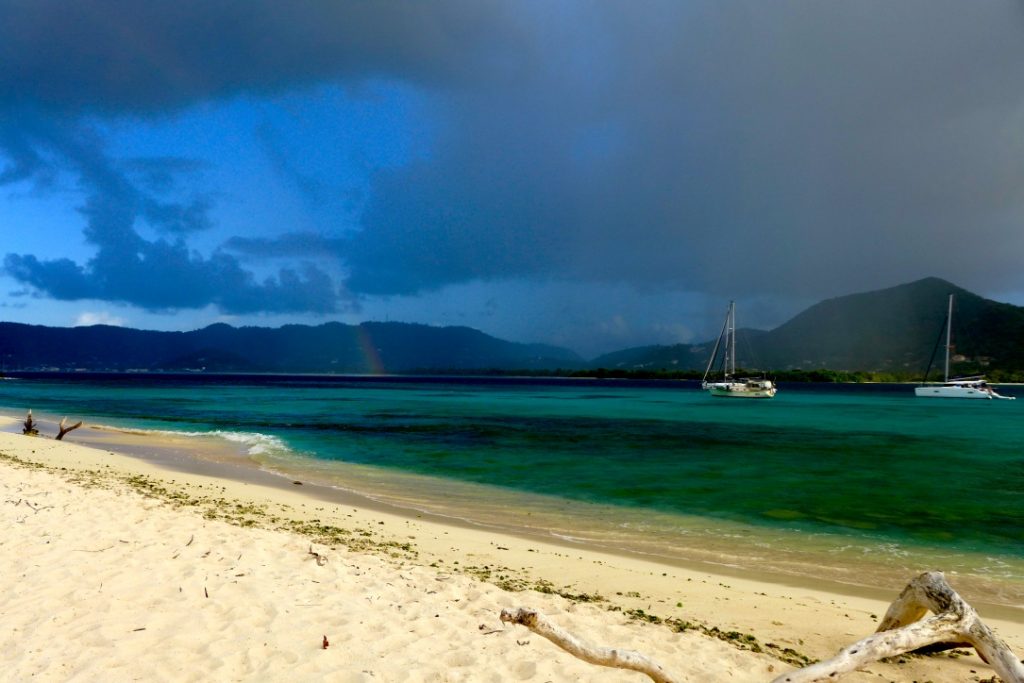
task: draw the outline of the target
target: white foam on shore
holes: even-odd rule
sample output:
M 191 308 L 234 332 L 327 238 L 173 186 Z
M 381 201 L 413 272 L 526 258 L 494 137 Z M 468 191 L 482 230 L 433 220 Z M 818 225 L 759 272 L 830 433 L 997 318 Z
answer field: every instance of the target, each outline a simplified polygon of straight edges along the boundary
M 106 425 L 91 425 L 94 429 L 137 435 L 146 435 L 170 437 L 204 438 L 209 437 L 218 438 L 246 447 L 246 453 L 251 456 L 272 454 L 277 455 L 294 453 L 282 439 L 273 435 L 256 432 L 248 432 L 220 430 L 206 431 L 183 431 L 173 430 L 129 428 Z
M 279 454 L 293 452 L 281 438 L 272 435 L 256 432 L 235 432 L 218 430 L 206 434 L 219 437 L 231 442 L 241 444 L 247 447 L 247 454 L 252 455 Z

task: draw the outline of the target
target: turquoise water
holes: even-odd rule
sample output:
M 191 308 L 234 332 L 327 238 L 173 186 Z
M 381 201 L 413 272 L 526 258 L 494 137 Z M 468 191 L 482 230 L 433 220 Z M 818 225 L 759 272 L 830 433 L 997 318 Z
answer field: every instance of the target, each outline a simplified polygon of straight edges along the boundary
M 38 414 L 67 415 L 114 426 L 186 432 L 216 432 L 234 440 L 261 466 L 294 475 L 299 473 L 396 502 L 479 521 L 534 529 L 669 556 L 727 557 L 727 563 L 763 562 L 778 570 L 814 573 L 813 565 L 829 564 L 849 579 L 859 563 L 873 562 L 899 572 L 925 561 L 1002 582 L 1024 581 L 1024 401 L 949 401 L 916 399 L 910 386 L 784 386 L 771 401 L 714 400 L 688 383 L 461 379 L 78 376 L 38 376 L 0 382 L 0 408 L 13 415 L 31 406 Z

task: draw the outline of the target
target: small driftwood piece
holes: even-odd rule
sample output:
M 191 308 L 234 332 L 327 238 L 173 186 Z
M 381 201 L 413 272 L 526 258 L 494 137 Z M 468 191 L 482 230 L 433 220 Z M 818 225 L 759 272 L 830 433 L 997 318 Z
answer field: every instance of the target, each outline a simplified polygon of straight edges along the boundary
M 818 683 L 837 680 L 843 675 L 862 668 L 873 662 L 918 650 L 939 651 L 953 647 L 973 647 L 1005 683 L 1024 683 L 1024 665 L 1001 639 L 982 622 L 977 612 L 952 589 L 941 572 L 926 572 L 914 578 L 889 608 L 876 633 L 843 649 L 833 658 L 777 677 L 771 683 Z M 599 665 L 642 672 L 657 683 L 670 683 L 679 680 L 645 655 L 632 651 L 593 647 L 549 621 L 545 616 L 532 609 L 503 610 L 500 617 L 502 622 L 522 625 L 584 661 Z M 922 619 L 929 610 L 933 616 Z
M 645 674 L 657 683 L 675 683 L 681 680 L 666 672 L 657 662 L 638 652 L 613 648 L 595 647 L 561 628 L 536 611 L 524 608 L 519 608 L 515 610 L 503 609 L 500 616 L 502 622 L 522 625 L 537 634 L 549 640 L 576 657 L 590 663 L 602 666 L 636 671 Z
M 315 560 L 318 566 L 324 566 L 328 561 L 327 555 L 313 550 L 312 544 L 309 547 L 309 553 Z
M 23 424 L 23 435 L 36 436 L 38 435 L 38 430 L 32 416 L 32 411 L 29 409 L 25 420 Z
M 843 649 L 833 658 L 778 677 L 772 683 L 811 683 L 836 680 L 839 676 L 861 668 L 874 661 L 937 645 L 972 646 L 1005 683 L 1024 683 L 1024 666 L 1004 642 L 982 622 L 977 612 L 952 589 L 941 572 L 926 572 L 913 579 L 889 608 L 876 633 Z M 934 615 L 921 620 L 929 610 Z
M 69 432 L 82 426 L 83 422 L 80 421 L 73 425 L 69 427 L 66 426 L 67 417 L 63 417 L 60 422 L 59 427 L 59 434 L 54 438 L 57 440 L 62 440 L 65 435 Z

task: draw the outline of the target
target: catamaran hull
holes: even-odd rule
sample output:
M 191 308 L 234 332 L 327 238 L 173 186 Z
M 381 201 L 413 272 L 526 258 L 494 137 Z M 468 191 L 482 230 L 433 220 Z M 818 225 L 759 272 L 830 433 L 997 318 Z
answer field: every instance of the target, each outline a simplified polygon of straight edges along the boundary
M 924 386 L 915 388 L 915 396 L 919 397 L 938 398 L 971 399 L 987 400 L 998 399 L 1007 399 L 1011 400 L 1015 398 L 1010 396 L 1003 396 L 988 388 L 981 388 L 965 386 Z
M 915 387 L 915 396 L 919 397 L 940 398 L 972 399 L 991 400 L 992 396 L 986 392 L 972 388 L 956 387 Z
M 945 365 L 945 374 L 944 385 L 924 385 L 915 388 L 915 397 L 938 398 L 973 399 L 989 400 L 993 399 L 1016 400 L 1014 396 L 1004 396 L 999 394 L 988 385 L 983 376 L 962 377 L 950 379 L 949 375 L 950 367 L 950 352 L 952 348 L 952 323 L 954 296 L 951 292 L 948 298 L 948 309 L 944 323 L 946 330 Z M 932 364 L 930 360 L 925 375 L 925 381 Z

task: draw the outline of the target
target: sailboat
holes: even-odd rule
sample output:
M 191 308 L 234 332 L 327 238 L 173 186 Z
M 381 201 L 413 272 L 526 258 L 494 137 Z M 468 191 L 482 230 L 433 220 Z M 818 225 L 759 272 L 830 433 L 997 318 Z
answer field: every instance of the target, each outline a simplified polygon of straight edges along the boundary
M 983 399 L 983 400 L 1000 399 L 1014 400 L 1015 397 L 1001 395 L 989 386 L 983 376 L 977 376 L 949 379 L 951 344 L 951 336 L 954 295 L 950 293 L 948 301 L 948 309 L 945 321 L 946 332 L 944 380 L 942 385 L 927 384 L 927 375 L 931 368 L 931 360 L 925 374 L 925 383 L 915 388 L 915 397 L 942 398 Z
M 735 378 L 735 350 L 736 346 L 735 333 L 735 301 L 730 301 L 725 322 L 706 369 L 702 382 L 702 389 L 708 391 L 711 396 L 741 398 L 773 398 L 778 390 L 770 380 L 763 378 Z M 723 377 L 721 381 L 708 382 L 708 376 L 714 363 L 723 340 L 725 341 Z

